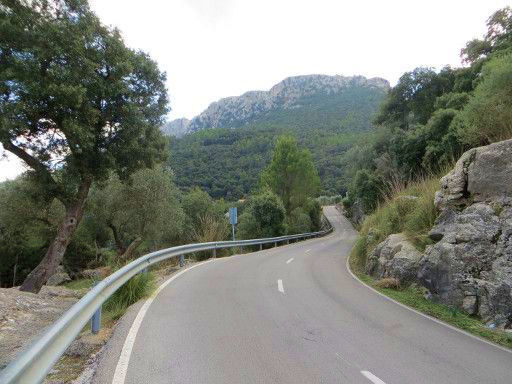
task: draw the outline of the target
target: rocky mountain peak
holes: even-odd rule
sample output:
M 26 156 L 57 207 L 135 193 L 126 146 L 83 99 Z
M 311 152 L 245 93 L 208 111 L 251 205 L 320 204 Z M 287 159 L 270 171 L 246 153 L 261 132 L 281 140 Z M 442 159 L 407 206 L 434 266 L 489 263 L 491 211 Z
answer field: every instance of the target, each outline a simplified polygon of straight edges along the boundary
M 347 77 L 339 75 L 332 76 L 326 75 L 314 74 L 289 77 L 280 82 L 267 91 L 250 91 L 238 96 L 227 97 L 214 102 L 203 112 L 191 120 L 183 119 L 173 120 L 162 128 L 164 133 L 177 136 L 207 128 L 233 128 L 245 125 L 256 119 L 264 116 L 269 112 L 279 109 L 289 109 L 299 107 L 303 99 L 317 95 L 336 95 L 351 87 L 367 87 L 387 90 L 390 86 L 387 80 L 380 78 L 374 78 L 368 79 L 362 76 L 355 76 Z

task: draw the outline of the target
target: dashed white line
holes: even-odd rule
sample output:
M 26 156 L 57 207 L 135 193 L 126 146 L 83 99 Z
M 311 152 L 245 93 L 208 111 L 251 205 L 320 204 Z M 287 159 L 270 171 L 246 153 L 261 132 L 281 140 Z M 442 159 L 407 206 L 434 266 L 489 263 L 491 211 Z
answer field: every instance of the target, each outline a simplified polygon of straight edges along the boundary
M 377 384 L 384 384 L 386 383 L 370 372 L 368 371 L 361 371 L 361 374 L 371 381 L 372 383 Z
M 307 253 L 311 251 L 311 249 L 308 249 L 304 252 Z
M 284 294 L 285 293 L 284 290 L 283 283 L 281 279 L 280 278 L 277 282 L 278 286 L 278 290 L 282 293 Z
M 293 257 L 291 258 L 290 259 L 286 261 L 286 265 L 287 264 L 291 263 L 294 259 Z

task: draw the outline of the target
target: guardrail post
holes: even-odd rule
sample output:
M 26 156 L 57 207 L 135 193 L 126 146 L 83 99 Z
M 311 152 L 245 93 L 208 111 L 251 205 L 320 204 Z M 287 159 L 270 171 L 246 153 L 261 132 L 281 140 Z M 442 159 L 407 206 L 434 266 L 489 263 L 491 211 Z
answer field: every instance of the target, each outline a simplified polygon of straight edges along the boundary
M 91 319 L 91 330 L 93 334 L 98 334 L 101 327 L 101 325 L 102 305 L 100 305 L 100 306 L 93 315 Z M 98 283 L 99 282 L 94 282 L 93 286 L 97 285 Z
M 180 255 L 179 258 L 179 265 L 181 269 L 184 265 L 184 255 Z
M 278 245 L 277 246 L 277 242 L 278 241 L 274 242 L 274 246 L 277 247 Z
M 91 329 L 93 334 L 98 334 L 100 330 L 101 326 L 101 320 L 102 310 L 102 306 L 100 306 L 91 319 Z
M 215 258 L 217 257 L 216 248 L 213 248 L 213 253 L 212 257 Z
M 259 245 L 259 249 L 261 252 L 263 248 L 263 244 L 261 242 Z

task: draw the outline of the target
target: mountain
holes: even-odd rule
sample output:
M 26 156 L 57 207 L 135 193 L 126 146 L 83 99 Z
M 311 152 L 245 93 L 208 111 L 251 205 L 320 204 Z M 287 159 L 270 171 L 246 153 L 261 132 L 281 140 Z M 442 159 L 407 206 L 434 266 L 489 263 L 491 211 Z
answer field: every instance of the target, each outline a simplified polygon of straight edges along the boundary
M 189 127 L 190 120 L 186 118 L 180 118 L 171 121 L 167 123 L 162 127 L 161 126 L 161 131 L 166 135 L 178 137 L 180 137 L 189 132 L 188 129 L 188 125 Z
M 346 77 L 338 75 L 334 76 L 322 75 L 305 75 L 287 78 L 275 85 L 268 91 L 249 91 L 240 96 L 227 97 L 213 103 L 204 111 L 190 121 L 184 118 L 171 121 L 161 129 L 164 133 L 178 137 L 186 133 L 196 132 L 202 129 L 211 128 L 233 128 L 243 126 L 262 118 L 277 110 L 284 110 L 302 107 L 308 98 L 320 95 L 334 96 L 351 87 L 363 87 L 388 90 L 389 86 L 388 81 L 381 78 L 375 78 L 367 79 L 361 76 Z
M 361 134 L 372 130 L 372 117 L 389 88 L 389 82 L 380 78 L 367 79 L 361 76 L 350 77 L 319 75 L 288 77 L 267 91 L 250 91 L 240 96 L 225 98 L 213 103 L 203 112 L 188 122 L 184 121 L 169 123 L 178 131 L 186 134 L 171 139 L 171 149 L 170 164 L 175 171 L 177 184 L 186 189 L 197 185 L 206 190 L 215 198 L 237 199 L 248 193 L 257 185 L 259 174 L 269 161 L 276 137 L 283 134 L 295 135 L 301 145 L 311 150 L 326 192 L 331 194 L 343 192 L 346 188 L 340 156 L 362 138 Z

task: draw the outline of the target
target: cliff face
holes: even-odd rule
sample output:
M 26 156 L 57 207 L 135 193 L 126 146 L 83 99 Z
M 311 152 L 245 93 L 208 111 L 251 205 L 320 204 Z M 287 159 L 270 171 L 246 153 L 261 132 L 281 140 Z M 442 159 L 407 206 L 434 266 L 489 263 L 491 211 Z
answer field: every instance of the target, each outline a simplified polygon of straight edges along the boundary
M 512 139 L 481 147 L 471 149 L 462 155 L 451 172 L 441 179 L 441 190 L 435 195 L 435 204 L 439 212 L 436 224 L 428 234 L 435 243 L 427 247 L 421 255 L 400 235 L 392 234 L 375 248 L 368 258 L 366 268 L 367 273 L 379 277 L 394 277 L 403 282 L 415 281 L 428 289 L 431 295 L 445 304 L 457 307 L 471 315 L 477 315 L 491 327 L 512 329 Z
M 189 121 L 185 119 L 180 119 L 172 121 L 163 128 L 164 133 L 177 136 L 207 128 L 233 128 L 242 126 L 264 116 L 268 113 L 277 110 L 283 110 L 297 108 L 303 105 L 308 98 L 320 95 L 336 95 L 351 87 L 359 87 L 376 88 L 385 90 L 389 89 L 389 81 L 379 78 L 367 79 L 361 76 L 352 77 L 320 75 L 306 75 L 286 78 L 268 91 L 250 91 L 240 96 L 228 97 L 213 103 L 203 112 Z

